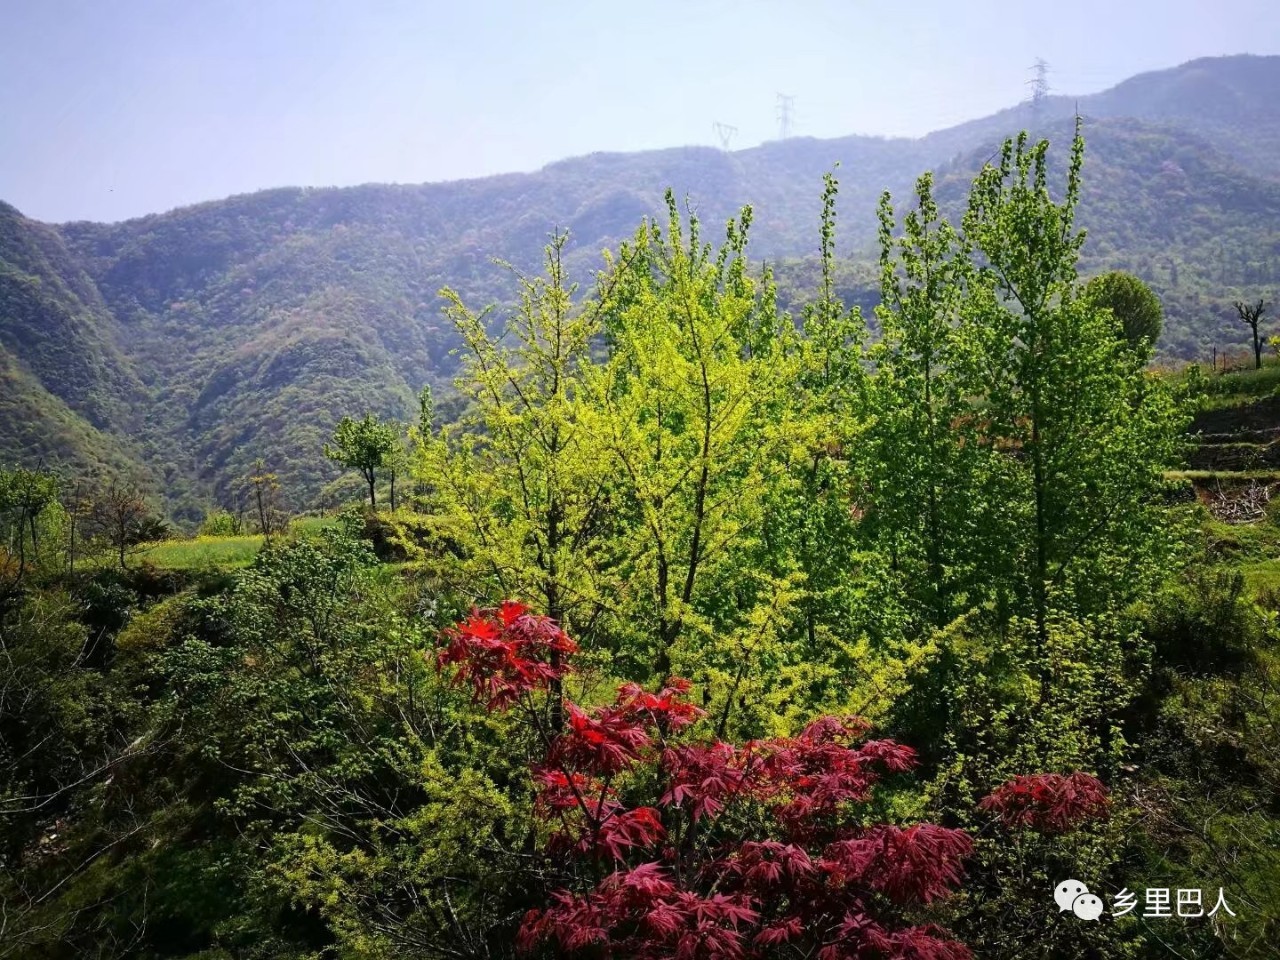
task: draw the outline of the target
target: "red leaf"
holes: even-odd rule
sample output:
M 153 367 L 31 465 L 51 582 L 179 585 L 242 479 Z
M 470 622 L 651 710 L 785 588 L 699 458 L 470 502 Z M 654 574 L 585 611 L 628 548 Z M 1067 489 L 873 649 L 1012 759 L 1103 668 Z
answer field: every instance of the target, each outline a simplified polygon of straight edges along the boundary
M 964 860 L 972 850 L 972 844 L 965 832 L 925 823 L 906 828 L 887 825 L 872 827 L 859 837 L 834 842 L 826 848 L 819 866 L 833 883 L 863 885 L 879 890 L 897 902 L 915 901 L 928 902 L 947 893 L 962 877 Z
M 532 615 L 522 605 L 508 601 L 495 610 L 473 610 L 469 617 L 445 633 L 446 644 L 437 655 L 437 668 L 456 665 L 455 683 L 471 685 L 476 699 L 485 701 L 490 709 L 506 709 L 528 691 L 547 689 L 568 672 L 566 658 L 577 650 L 576 645 L 551 618 Z
M 1109 807 L 1109 795 L 1104 785 L 1094 777 L 1080 771 L 1067 776 L 1055 774 L 1023 775 L 1003 784 L 979 803 L 979 809 L 994 812 L 1006 826 L 1012 828 L 1027 827 L 1043 833 L 1063 833 L 1087 821 L 1105 816 Z

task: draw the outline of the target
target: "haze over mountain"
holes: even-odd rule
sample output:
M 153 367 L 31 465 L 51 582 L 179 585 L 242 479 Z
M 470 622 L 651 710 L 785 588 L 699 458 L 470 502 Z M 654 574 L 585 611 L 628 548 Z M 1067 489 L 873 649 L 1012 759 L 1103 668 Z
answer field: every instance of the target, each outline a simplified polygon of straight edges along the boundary
M 176 517 L 194 520 L 208 503 L 232 501 L 240 479 L 259 456 L 275 467 L 294 506 L 314 503 L 337 474 L 316 454 L 338 417 L 367 410 L 408 419 L 420 385 L 448 383 L 455 341 L 436 294 L 447 283 L 476 305 L 507 298 L 513 288 L 491 257 L 534 271 L 549 230 L 570 230 L 570 268 L 588 282 L 603 250 L 630 236 L 642 217 L 659 211 L 669 185 L 709 224 L 719 224 L 746 202 L 757 211 L 751 249 L 780 266 L 785 298 L 816 248 L 821 175 L 839 162 L 841 293 L 870 306 L 867 260 L 874 233 L 873 204 L 885 188 L 903 202 L 920 171 L 937 169 L 944 202 L 992 155 L 1001 138 L 1027 127 L 1050 138 L 1063 161 L 1076 109 L 1084 118 L 1088 150 L 1081 217 L 1089 231 L 1085 267 L 1131 269 L 1152 283 L 1167 305 L 1165 354 L 1188 357 L 1241 342 L 1241 331 L 1225 324 L 1223 309 L 1236 295 L 1272 296 L 1280 271 L 1280 56 L 1205 59 L 1133 78 L 1096 96 L 1047 98 L 917 139 L 793 138 L 735 152 L 696 147 L 636 153 L 599 153 L 553 163 L 538 171 L 438 184 L 273 190 L 228 198 L 116 224 L 41 224 L 0 203 L 0 462 L 36 460 L 130 472 L 164 492 Z

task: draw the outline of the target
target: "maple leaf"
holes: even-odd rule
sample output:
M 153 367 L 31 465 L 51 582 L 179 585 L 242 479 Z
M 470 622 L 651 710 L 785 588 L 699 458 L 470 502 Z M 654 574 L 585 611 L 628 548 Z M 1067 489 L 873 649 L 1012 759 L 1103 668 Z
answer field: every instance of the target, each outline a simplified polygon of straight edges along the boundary
M 819 716 L 797 735 L 733 744 L 719 740 L 680 742 L 677 736 L 705 714 L 688 702 L 689 682 L 675 679 L 656 693 L 625 683 L 612 704 L 588 710 L 563 700 L 564 728 L 548 745 L 543 761 L 531 766 L 535 815 L 553 824 L 547 853 L 616 863 L 617 869 L 589 888 L 555 890 L 542 908 L 528 911 L 517 930 L 518 951 L 634 960 L 756 960 L 783 950 L 826 960 L 968 960 L 969 952 L 937 928 L 890 925 L 870 912 L 866 893 L 876 891 L 895 903 L 929 902 L 959 883 L 971 844 L 964 832 L 924 823 L 906 827 L 879 825 L 852 832 L 849 805 L 864 802 L 882 776 L 907 771 L 917 764 L 914 750 L 890 740 L 866 740 L 869 724 L 855 717 Z M 488 611 L 476 610 L 446 634 L 437 665 L 456 668 L 455 683 L 471 685 L 476 699 L 499 711 L 569 674 L 575 645 L 554 622 L 510 601 Z M 1093 778 L 1044 776 L 1010 781 L 983 804 L 1010 822 L 1055 827 L 1106 805 L 1105 791 Z M 784 830 L 784 840 L 755 817 L 723 816 L 738 802 L 771 808 Z M 656 806 L 635 803 L 656 783 L 663 784 Z M 716 836 L 713 843 L 688 844 L 693 836 Z M 681 827 L 667 833 L 664 817 Z M 627 860 L 660 857 L 629 867 Z
M 1006 826 L 1012 828 L 1027 827 L 1043 833 L 1064 833 L 1087 821 L 1105 816 L 1109 808 L 1109 795 L 1104 785 L 1096 778 L 1082 772 L 1076 772 L 1069 775 L 1051 774 L 1021 775 L 1001 785 L 978 804 L 979 809 L 995 813 Z
M 476 701 L 485 701 L 490 710 L 507 709 L 526 692 L 548 689 L 568 672 L 567 658 L 577 650 L 576 645 L 551 618 L 531 615 L 522 605 L 508 601 L 495 610 L 471 610 L 470 616 L 444 633 L 445 645 L 437 654 L 437 669 L 456 665 L 455 684 L 471 684 Z
M 686 698 L 691 686 L 688 680 L 674 678 L 657 693 L 651 693 L 634 683 L 625 684 L 619 690 L 617 709 L 624 715 L 636 721 L 673 731 L 686 727 L 705 715 L 705 711 L 688 702 Z
M 615 813 L 602 823 L 598 831 L 597 847 L 601 854 L 620 861 L 629 848 L 652 848 L 666 836 L 658 812 L 650 807 L 641 807 L 632 810 Z
M 669 776 L 669 785 L 659 802 L 663 805 L 688 808 L 694 821 L 718 814 L 723 808 L 726 801 L 743 791 L 747 784 L 744 756 L 731 745 L 718 740 L 710 744 L 688 744 L 669 748 L 663 753 L 662 764 Z
M 612 708 L 605 708 L 592 715 L 571 703 L 566 703 L 564 709 L 569 728 L 552 744 L 551 755 L 552 762 L 582 769 L 601 775 L 614 775 L 627 768 L 639 758 L 641 750 L 652 742 L 644 728 L 625 712 Z

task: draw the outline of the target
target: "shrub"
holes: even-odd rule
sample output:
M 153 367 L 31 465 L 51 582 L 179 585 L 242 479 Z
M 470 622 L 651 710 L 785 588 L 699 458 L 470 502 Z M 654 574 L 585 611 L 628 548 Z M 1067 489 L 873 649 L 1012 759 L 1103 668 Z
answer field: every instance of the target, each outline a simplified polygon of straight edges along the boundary
M 1182 582 L 1164 590 L 1154 601 L 1146 622 L 1146 633 L 1154 648 L 1157 661 L 1180 672 L 1199 675 L 1236 672 L 1245 666 L 1264 629 L 1264 622 L 1247 596 L 1244 577 L 1239 571 L 1207 571 L 1192 570 Z
M 243 524 L 240 518 L 225 511 L 213 511 L 207 514 L 198 531 L 200 536 L 240 536 L 243 532 Z
M 796 735 L 736 744 L 696 734 L 704 712 L 688 701 L 689 683 L 676 679 L 655 693 L 626 683 L 611 703 L 587 709 L 557 695 L 571 671 L 575 645 L 552 620 L 532 615 L 520 604 L 506 603 L 496 610 L 477 611 L 446 634 L 436 662 L 489 710 L 518 713 L 544 749 L 530 771 L 544 859 L 537 871 L 547 902 L 528 911 L 517 940 L 524 953 L 548 950 L 559 956 L 594 955 L 604 947 L 614 957 L 760 957 L 797 954 L 832 960 L 849 957 L 963 958 L 970 951 L 928 920 L 925 906 L 948 895 L 961 881 L 972 844 L 966 832 L 929 823 L 879 824 L 860 814 L 884 779 L 916 765 L 914 750 L 890 740 L 868 739 L 868 725 L 856 718 L 820 717 Z M 1061 833 L 1106 812 L 1106 791 L 1092 776 L 1026 776 L 1005 784 L 980 805 L 1008 825 Z

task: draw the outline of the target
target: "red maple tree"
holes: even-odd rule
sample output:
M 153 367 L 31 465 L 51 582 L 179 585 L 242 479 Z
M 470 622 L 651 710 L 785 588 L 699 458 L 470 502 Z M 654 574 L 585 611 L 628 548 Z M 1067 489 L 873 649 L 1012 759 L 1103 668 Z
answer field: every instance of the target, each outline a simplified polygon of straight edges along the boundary
M 994 813 L 1007 828 L 1028 827 L 1042 833 L 1064 833 L 1089 820 L 1104 816 L 1109 808 L 1110 800 L 1107 790 L 1099 780 L 1081 771 L 1069 775 L 1053 774 L 1040 774 L 1019 776 L 1001 785 L 978 804 L 979 809 Z
M 869 725 L 856 718 L 821 716 L 798 734 L 738 744 L 692 735 L 702 711 L 688 701 L 689 683 L 678 679 L 654 694 L 634 684 L 622 685 L 613 703 L 591 709 L 557 701 L 564 724 L 548 723 L 544 700 L 558 696 L 576 647 L 557 624 L 511 602 L 495 610 L 477 611 L 448 633 L 437 661 L 493 710 L 521 709 L 544 749 L 544 759 L 531 770 L 536 812 L 545 827 L 547 865 L 561 884 L 548 892 L 548 904 L 528 911 L 517 936 L 520 950 L 635 960 L 734 960 L 796 954 L 826 960 L 961 960 L 971 953 L 937 926 L 916 922 L 925 906 L 958 886 L 972 845 L 965 832 L 928 823 L 905 826 L 861 823 L 857 812 L 885 776 L 909 771 L 917 764 L 913 749 L 889 740 L 868 739 Z M 1062 831 L 1106 808 L 1106 792 L 1093 777 L 1025 776 L 1002 786 L 980 805 L 1010 825 Z

